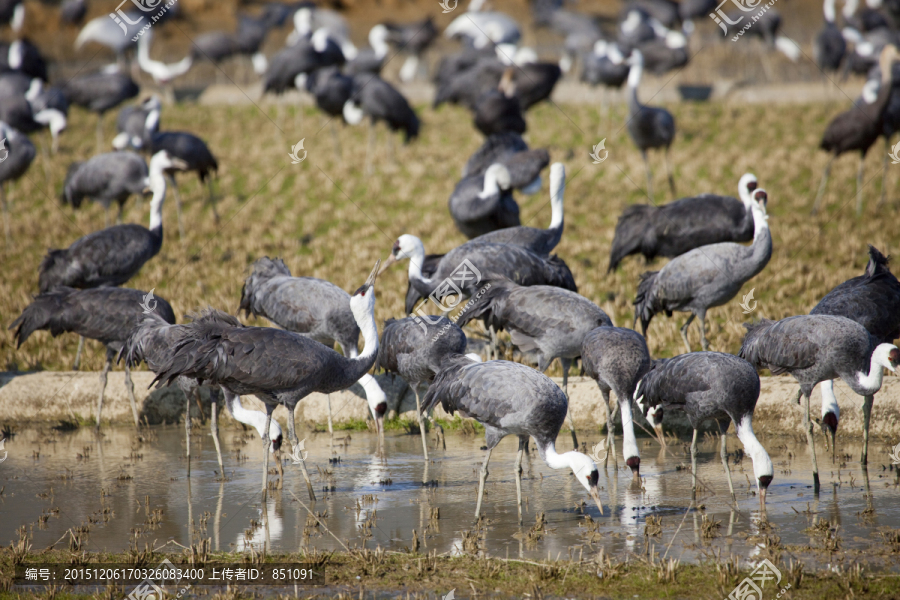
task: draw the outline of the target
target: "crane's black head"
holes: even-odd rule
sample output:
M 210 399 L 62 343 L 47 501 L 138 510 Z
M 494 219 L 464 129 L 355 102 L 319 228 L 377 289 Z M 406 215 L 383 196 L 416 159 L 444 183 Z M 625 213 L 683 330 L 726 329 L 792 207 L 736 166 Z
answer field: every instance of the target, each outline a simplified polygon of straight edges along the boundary
M 746 188 L 747 186 L 748 191 L 752 192 L 757 189 L 759 183 L 755 180 L 753 180 L 748 182 Z
M 752 198 L 761 205 L 761 207 L 765 209 L 767 206 L 767 193 L 763 190 L 754 190 Z M 754 186 L 755 188 L 755 181 Z
M 353 296 L 358 296 L 365 297 L 369 290 L 373 288 L 376 278 L 379 272 L 379 268 L 382 261 L 378 260 L 375 265 L 373 269 L 365 282 L 361 287 L 357 289 Z
M 890 350 L 888 356 L 889 360 L 892 366 L 896 369 L 900 361 L 900 351 L 896 347 Z
M 759 484 L 759 490 L 766 490 L 771 483 L 773 479 L 773 475 L 763 475 L 758 478 Z
M 838 424 L 838 418 L 834 413 L 829 411 L 822 418 L 822 426 L 827 428 L 832 435 L 833 436 L 836 432 Z
M 277 437 L 272 440 L 272 448 L 273 452 L 278 452 L 281 448 L 283 440 L 283 437 L 280 433 Z

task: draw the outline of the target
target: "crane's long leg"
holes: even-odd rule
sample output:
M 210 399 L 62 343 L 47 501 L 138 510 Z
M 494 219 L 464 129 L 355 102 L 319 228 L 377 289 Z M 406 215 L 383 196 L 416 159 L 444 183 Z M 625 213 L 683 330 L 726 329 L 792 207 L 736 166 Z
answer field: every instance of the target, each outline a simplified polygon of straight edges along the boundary
M 8 246 L 11 239 L 11 231 L 10 218 L 6 190 L 7 185 L 5 182 L 0 185 L 0 199 L 2 199 L 2 207 L 4 223 L 4 229 L 6 245 Z
M 874 395 L 869 395 L 864 397 L 864 400 L 862 408 L 863 414 L 863 446 L 861 458 L 861 465 L 867 465 L 867 461 L 870 421 L 874 400 Z
M 691 446 L 692 481 L 692 500 L 696 502 L 697 492 L 697 446 L 698 430 L 694 428 Z
M 81 359 L 84 346 L 85 339 L 83 336 L 79 336 L 79 343 L 77 348 L 75 360 L 73 366 L 73 370 L 77 371 L 80 367 Z
M 706 328 L 705 323 L 706 311 L 702 310 L 699 314 L 701 340 L 702 350 L 707 352 L 709 349 L 709 342 L 706 336 Z
M 813 215 L 817 214 L 820 203 L 823 198 L 830 172 L 831 167 L 836 155 L 832 155 L 827 163 L 822 176 L 817 194 L 811 213 Z
M 99 432 L 100 427 L 103 401 L 103 397 L 107 383 L 107 378 L 109 370 L 110 370 L 113 358 L 113 352 L 107 347 L 106 361 L 103 369 L 100 375 L 100 389 L 98 403 L 96 422 L 96 430 Z
M 184 231 L 182 215 L 182 205 L 181 196 L 174 177 L 171 173 L 167 173 L 166 176 L 169 180 L 175 199 L 177 220 L 179 235 L 179 240 L 183 240 L 185 236 Z
M 262 437 L 263 451 L 264 456 L 263 463 L 262 494 L 263 503 L 264 501 L 265 503 L 267 496 L 268 465 L 270 442 L 269 433 L 274 409 L 275 408 L 268 403 L 264 403 L 266 411 L 266 419 L 265 426 Z
M 672 199 L 675 200 L 676 198 L 676 191 L 674 179 L 672 172 L 670 168 L 669 157 L 669 148 L 667 147 L 664 154 L 665 158 L 665 163 L 667 174 L 669 184 L 672 195 Z
M 516 486 L 518 511 L 518 524 L 522 525 L 523 521 L 522 508 L 522 470 L 521 465 L 525 450 L 525 445 L 527 442 L 527 437 L 519 436 L 519 445 L 515 467 Z
M 607 470 L 610 454 L 613 453 L 614 466 L 614 470 L 617 470 L 617 463 L 615 457 L 615 434 L 614 425 L 612 421 L 612 414 L 609 405 L 610 395 L 608 391 L 601 389 L 606 416 L 607 439 L 606 437 L 607 454 L 604 459 L 604 469 Z
M 728 422 L 724 422 L 724 426 L 720 423 L 720 428 L 721 448 L 720 452 L 721 458 L 728 481 L 729 488 L 731 496 L 733 502 L 736 502 L 736 497 L 729 465 L 728 465 L 726 441 Z
M 311 501 L 315 502 L 316 498 L 303 456 L 299 454 L 296 447 L 299 442 L 295 431 L 294 414 L 294 408 L 287 405 L 288 413 L 288 422 L 289 436 L 292 446 L 292 456 L 295 461 L 299 458 L 301 471 L 308 489 L 308 493 Z
M 130 368 L 126 363 L 124 367 L 124 376 L 126 389 L 131 405 L 135 426 L 137 430 L 140 425 L 139 414 L 134 393 L 134 385 L 131 376 Z
M 419 391 L 419 387 L 417 384 L 413 386 L 416 399 L 416 412 L 422 441 L 424 458 L 427 462 L 429 460 L 427 442 L 424 419 L 421 409 L 421 404 Z
M 214 193 L 212 177 L 207 175 L 208 198 L 214 217 L 216 223 L 220 222 L 220 216 L 217 210 L 217 202 L 215 193 Z
M 863 205 L 862 194 L 863 186 L 864 164 L 865 156 L 862 152 L 860 155 L 857 177 L 857 187 L 856 210 L 857 215 L 861 214 Z
M 185 427 L 186 453 L 187 464 L 186 477 L 190 479 L 191 465 L 191 419 L 190 415 L 191 403 L 191 397 L 193 392 L 187 392 L 185 395 L 185 415 L 184 413 Z
M 883 166 L 881 186 L 881 194 L 879 202 L 877 204 L 876 208 L 880 208 L 884 203 L 886 199 L 888 164 L 888 157 L 891 148 L 890 144 L 890 140 L 888 137 L 884 137 L 885 146 L 885 150 L 883 154 Z
M 652 183 L 652 174 L 647 155 L 646 151 L 642 149 L 641 153 L 645 166 L 647 181 L 647 194 L 652 204 L 654 200 L 653 196 Z
M 563 368 L 563 386 L 568 405 L 569 396 L 567 390 L 568 374 L 571 367 L 572 359 L 562 359 L 561 357 L 560 361 Z M 577 435 L 572 415 L 571 405 L 569 405 L 567 409 L 567 418 L 569 423 L 574 449 L 578 450 L 578 442 Z
M 806 432 L 809 449 L 810 449 L 812 465 L 814 485 L 814 493 L 818 495 L 820 487 L 819 477 L 813 432 L 813 427 L 810 415 L 810 395 L 804 394 L 805 399 L 804 422 L 804 428 Z
M 332 408 L 330 400 L 330 394 L 326 394 L 327 404 L 327 423 L 328 431 L 332 439 L 332 447 L 333 445 L 333 437 L 334 433 L 333 426 L 333 421 Z
M 695 317 L 694 313 L 691 313 L 684 324 L 680 329 L 680 332 L 686 348 L 687 352 L 690 353 L 691 351 L 687 333 L 690 325 Z
M 217 415 L 218 395 L 217 391 L 210 387 L 211 410 L 210 423 L 210 429 L 216 451 L 219 468 L 219 478 L 224 480 L 225 474 L 218 431 Z
M 478 493 L 475 518 L 476 522 L 480 518 L 485 484 L 488 474 L 488 465 L 491 455 L 493 449 L 489 448 L 486 453 L 480 473 L 479 480 Z
M 373 173 L 372 162 L 372 156 L 374 152 L 375 140 L 375 136 L 376 134 L 374 121 L 370 119 L 367 145 L 365 163 L 365 172 L 367 175 Z

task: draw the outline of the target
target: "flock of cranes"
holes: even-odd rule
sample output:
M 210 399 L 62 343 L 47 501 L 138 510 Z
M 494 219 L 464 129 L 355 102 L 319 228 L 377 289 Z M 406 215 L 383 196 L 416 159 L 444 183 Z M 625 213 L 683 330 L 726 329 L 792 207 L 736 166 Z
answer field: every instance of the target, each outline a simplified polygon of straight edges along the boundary
M 70 79 L 63 87 L 45 87 L 46 67 L 36 46 L 20 39 L 8 47 L 10 71 L 0 74 L 0 132 L 9 144 L 9 159 L 0 163 L 0 178 L 7 241 L 11 234 L 5 183 L 23 176 L 37 153 L 26 134 L 47 126 L 55 147 L 70 103 L 97 113 L 97 155 L 70 165 L 61 191 L 64 202 L 75 209 L 87 198 L 106 208 L 106 227 L 47 254 L 37 267 L 38 294 L 11 326 L 20 347 L 37 330 L 77 334 L 107 346 L 95 420 L 99 430 L 107 375 L 116 356 L 122 361 L 136 428 L 140 418 L 129 370 L 144 362 L 160 385 L 176 384 L 185 393 L 188 472 L 190 476 L 190 403 L 207 387 L 220 472 L 224 474 L 216 420 L 218 405 L 259 432 L 263 450 L 262 492 L 268 491 L 270 453 L 281 470 L 283 431 L 271 415 L 279 404 L 288 408 L 287 437 L 312 501 L 316 497 L 295 429 L 294 410 L 312 392 L 328 394 L 361 384 L 379 436 L 382 457 L 387 397 L 370 372 L 373 368 L 401 376 L 414 392 L 425 461 L 429 459 L 426 420 L 437 405 L 485 425 L 486 452 L 480 473 L 475 518 L 481 515 L 490 454 L 504 436 L 517 435 L 520 447 L 515 467 L 520 523 L 522 502 L 520 465 L 530 436 L 548 467 L 570 470 L 602 513 L 598 465 L 581 451 L 568 403 L 568 375 L 575 360 L 596 381 L 610 421 L 610 391 L 623 425 L 622 459 L 638 480 L 641 464 L 634 423 L 648 422 L 664 445 L 662 418 L 670 410 L 684 411 L 694 430 L 691 452 L 695 496 L 697 435 L 703 421 L 715 420 L 722 435 L 722 459 L 734 499 L 724 436 L 731 422 L 753 465 L 762 511 L 774 474 L 772 462 L 753 432 L 752 416 L 761 390 L 757 369 L 794 375 L 800 386 L 816 491 L 819 483 L 809 399 L 815 385 L 823 383 L 822 426 L 834 437 L 840 413 L 832 386 L 838 377 L 864 398 L 863 465 L 867 460 L 871 408 L 886 369 L 895 372 L 900 361 L 900 285 L 875 247 L 865 274 L 839 285 L 808 314 L 750 324 L 739 356 L 708 351 L 706 312 L 732 301 L 743 286 L 766 268 L 773 250 L 765 192 L 749 172 L 738 183 L 738 198 L 708 194 L 682 198 L 665 205 L 633 205 L 621 213 L 609 261 L 610 272 L 631 254 L 672 259 L 639 279 L 632 329 L 619 328 L 595 302 L 579 294 L 575 278 L 563 259 L 553 253 L 564 235 L 565 166 L 523 141 L 529 107 L 549 98 L 556 83 L 580 60 L 583 80 L 611 87 L 627 86 L 627 129 L 646 166 L 648 198 L 654 199 L 648 150 L 663 150 L 671 195 L 677 192 L 668 156 L 677 132 L 671 112 L 639 102 L 638 91 L 644 68 L 658 75 L 684 66 L 694 19 L 710 11 L 707 1 L 638 0 L 626 7 L 614 37 L 552 2 L 534 2 L 535 21 L 565 36 L 565 52 L 559 63 L 543 61 L 519 44 L 521 33 L 515 19 L 474 2 L 443 33 L 464 43 L 460 52 L 443 57 L 437 67 L 435 107 L 446 101 L 466 106 L 486 141 L 467 161 L 448 201 L 449 214 L 468 242 L 432 256 L 414 234 L 402 234 L 352 295 L 326 280 L 293 276 L 282 259 L 265 257 L 251 265 L 239 299 L 239 309 L 279 327 L 250 327 L 223 311 L 208 307 L 180 325 L 166 299 L 124 287 L 163 247 L 163 203 L 170 188 L 175 196 L 180 235 L 184 235 L 176 172 L 193 170 L 209 187 L 209 201 L 217 218 L 213 178 L 220 165 L 209 147 L 193 132 L 160 130 L 163 101 L 154 96 L 120 109 L 112 151 L 103 153 L 103 114 L 140 95 L 125 63 L 135 36 L 137 65 L 164 88 L 203 58 L 216 63 L 244 56 L 262 77 L 265 92 L 277 94 L 293 88 L 311 93 L 320 110 L 349 124 L 383 122 L 410 142 L 419 135 L 420 118 L 398 89 L 379 75 L 392 46 L 408 55 L 399 76 L 407 81 L 420 75 L 423 56 L 439 33 L 432 21 L 378 24 L 368 33 L 370 48 L 357 49 L 340 14 L 308 5 L 269 4 L 260 16 L 241 15 L 236 32 L 209 32 L 197 38 L 191 54 L 171 65 L 151 58 L 151 32 L 123 34 L 106 14 L 85 24 L 75 44 L 104 43 L 122 63 Z M 850 150 L 867 151 L 880 135 L 889 140 L 896 48 L 888 42 L 878 49 L 877 92 L 869 87 L 859 106 L 838 116 L 826 130 L 821 146 L 835 156 Z M 375 279 L 396 262 L 409 260 L 405 313 L 379 327 L 375 317 Z M 651 358 L 645 336 L 656 313 L 690 312 L 681 332 L 687 353 L 673 358 Z M 538 194 L 548 164 L 551 220 L 547 228 L 522 226 L 514 193 Z M 422 299 L 445 297 L 449 281 L 468 302 L 457 315 L 426 316 L 416 308 Z M 126 201 L 151 191 L 149 227 L 120 223 Z M 777 33 L 780 19 L 773 9 L 754 31 L 789 56 L 792 42 Z M 285 48 L 269 58 L 260 51 L 268 32 L 289 22 L 294 26 Z M 465 327 L 480 321 L 492 340 L 484 357 L 468 352 Z M 523 355 L 533 358 L 538 369 L 500 358 L 501 331 Z M 61 16 L 67 22 L 81 22 L 85 2 L 69 0 Z M 574 451 L 557 452 L 557 439 L 568 418 Z M 702 351 L 692 353 L 687 329 L 698 316 Z M 563 365 L 562 389 L 543 373 L 555 358 Z M 256 395 L 266 408 L 263 412 L 243 408 L 240 395 Z M 605 443 L 617 465 L 613 426 Z M 23 5 L 16 3 L 5 19 L 17 22 Z M 118 203 L 118 224 L 109 226 L 109 208 Z M 834 28 L 833 1 L 825 4 L 829 27 Z M 818 206 L 828 178 L 828 163 L 814 208 Z M 365 170 L 371 169 L 371 132 Z

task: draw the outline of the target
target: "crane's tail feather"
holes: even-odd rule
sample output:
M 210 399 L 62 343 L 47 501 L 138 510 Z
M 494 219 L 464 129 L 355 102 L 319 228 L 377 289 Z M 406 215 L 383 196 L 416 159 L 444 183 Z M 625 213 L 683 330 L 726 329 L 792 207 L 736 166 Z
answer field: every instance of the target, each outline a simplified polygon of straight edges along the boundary
M 8 328 L 16 330 L 14 334 L 18 348 L 28 339 L 33 332 L 44 329 L 49 329 L 54 337 L 68 330 L 67 324 L 59 320 L 65 305 L 65 301 L 68 296 L 76 291 L 72 288 L 58 288 L 53 291 L 41 294 L 35 297 L 22 313 Z
M 647 272 L 641 274 L 636 297 L 633 303 L 635 307 L 635 324 L 639 317 L 641 322 L 643 333 L 646 334 L 646 331 L 654 315 L 659 311 L 654 292 L 654 285 L 659 271 Z

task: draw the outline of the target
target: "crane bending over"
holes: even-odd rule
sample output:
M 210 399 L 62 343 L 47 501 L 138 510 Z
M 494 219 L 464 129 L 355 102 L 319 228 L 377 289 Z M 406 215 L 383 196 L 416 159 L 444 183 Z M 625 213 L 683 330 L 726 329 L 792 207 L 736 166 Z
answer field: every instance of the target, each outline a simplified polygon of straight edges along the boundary
M 516 435 L 519 439 L 519 448 L 515 466 L 519 523 L 522 521 L 521 464 L 528 437 L 533 438 L 543 461 L 552 469 L 571 469 L 577 480 L 588 492 L 603 515 L 603 511 L 598 489 L 599 472 L 590 457 L 575 451 L 558 454 L 555 447 L 557 437 L 566 417 L 569 402 L 562 390 L 548 377 L 522 364 L 505 361 L 476 362 L 465 356 L 452 354 L 445 357 L 438 373 L 423 400 L 422 411 L 429 411 L 439 403 L 451 415 L 458 411 L 462 417 L 473 418 L 485 426 L 485 439 L 487 451 L 480 473 L 475 519 L 480 517 L 485 483 L 492 451 L 506 435 Z

